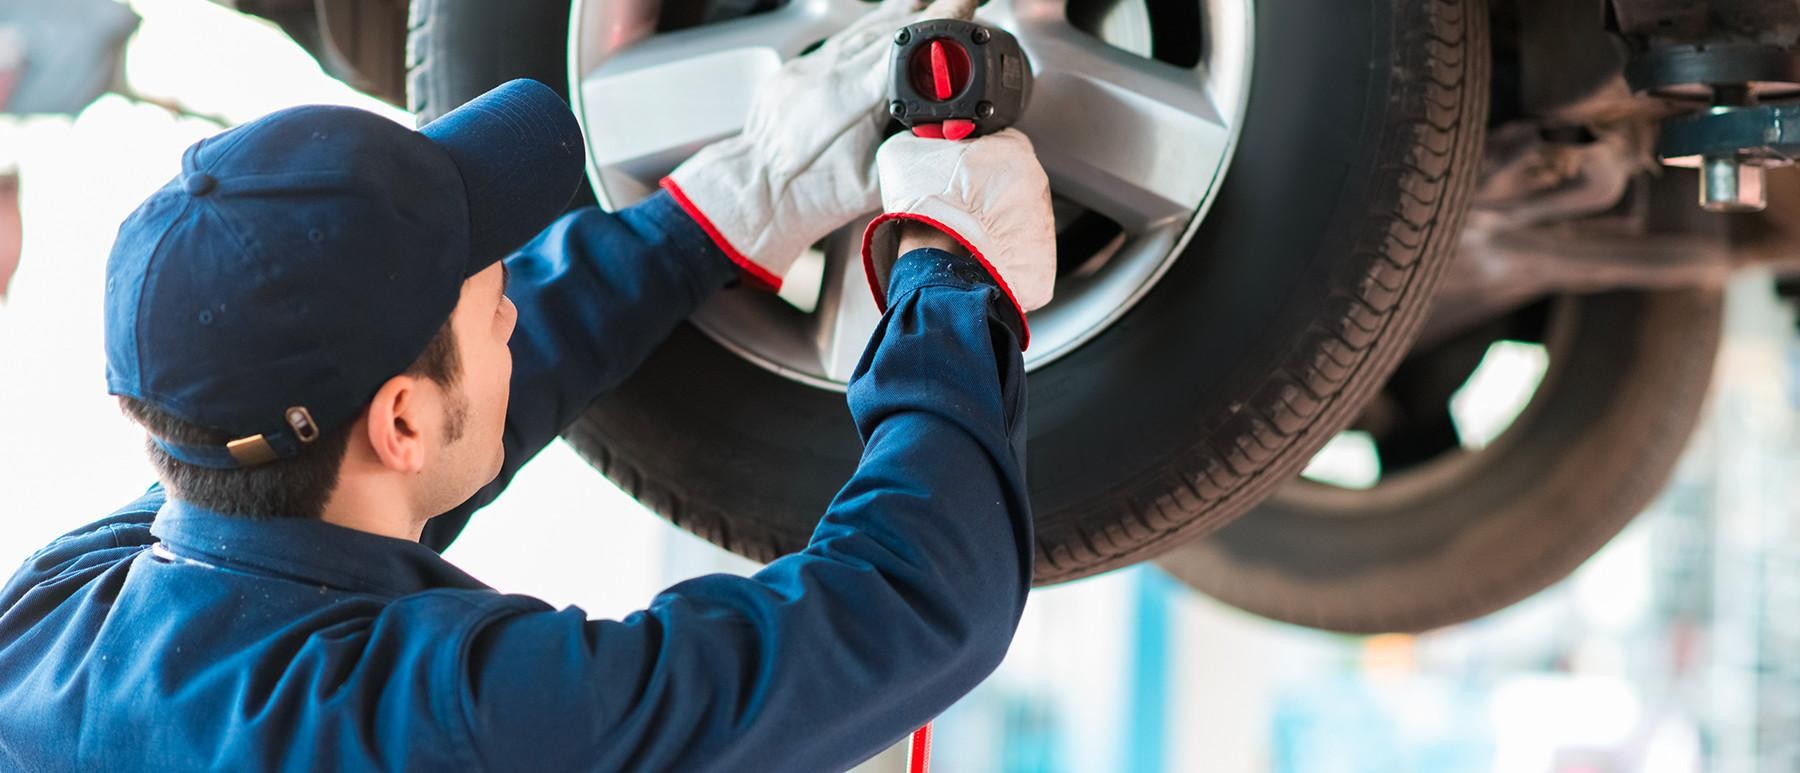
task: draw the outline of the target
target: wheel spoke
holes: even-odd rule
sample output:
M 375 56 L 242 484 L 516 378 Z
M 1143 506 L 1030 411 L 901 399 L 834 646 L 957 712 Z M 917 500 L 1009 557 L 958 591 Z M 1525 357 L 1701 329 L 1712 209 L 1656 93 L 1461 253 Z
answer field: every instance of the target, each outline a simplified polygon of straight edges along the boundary
M 1056 192 L 1117 220 L 1128 232 L 1139 233 L 1185 219 L 1202 202 L 1229 144 L 1229 127 L 1204 84 L 1203 73 L 1140 57 L 1111 47 L 1057 19 L 1047 19 L 1022 6 L 1013 29 L 1030 56 L 1037 76 L 1029 107 L 1019 126 L 1032 138 Z
M 586 71 L 581 83 L 584 122 L 594 164 L 602 168 L 623 173 L 640 181 L 654 181 L 703 145 L 740 131 L 756 88 L 788 58 L 853 21 L 860 5 L 836 0 L 804 0 L 768 13 L 657 35 L 647 35 L 645 25 L 620 24 L 611 33 L 627 36 L 645 35 L 635 42 L 609 41 L 589 44 L 617 51 Z
M 825 375 L 834 382 L 848 382 L 881 315 L 870 290 L 860 255 L 860 239 L 867 222 L 866 217 L 835 233 L 827 242 L 825 270 L 815 311 L 813 337 Z

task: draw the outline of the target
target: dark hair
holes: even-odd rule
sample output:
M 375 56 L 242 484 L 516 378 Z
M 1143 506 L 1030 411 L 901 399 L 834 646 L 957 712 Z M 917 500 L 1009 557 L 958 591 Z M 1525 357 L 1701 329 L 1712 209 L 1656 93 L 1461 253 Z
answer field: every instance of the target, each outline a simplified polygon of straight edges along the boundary
M 319 518 L 336 485 L 355 421 L 322 433 L 314 442 L 304 445 L 297 456 L 251 467 L 231 469 L 210 469 L 175 460 L 152 442 L 145 441 L 148 455 L 171 496 L 214 511 L 249 516 Z M 221 446 L 233 439 L 228 433 L 187 422 L 142 401 L 122 396 L 119 401 L 125 414 L 152 434 L 171 442 Z M 434 335 L 424 351 L 404 372 L 449 387 L 454 386 L 461 367 L 452 325 L 447 321 Z M 462 410 L 453 409 L 447 420 L 451 440 L 461 434 Z

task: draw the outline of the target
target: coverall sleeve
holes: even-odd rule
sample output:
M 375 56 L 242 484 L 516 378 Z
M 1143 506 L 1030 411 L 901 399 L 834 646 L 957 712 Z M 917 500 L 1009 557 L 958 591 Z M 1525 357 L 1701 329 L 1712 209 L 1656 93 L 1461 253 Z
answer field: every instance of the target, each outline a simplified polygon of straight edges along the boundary
M 835 498 L 803 551 L 777 560 L 749 578 L 713 574 L 677 584 L 622 621 L 587 620 L 582 610 L 515 607 L 483 617 L 466 639 L 464 703 L 477 758 L 494 766 L 529 758 L 544 769 L 829 771 L 846 769 L 897 741 L 980 683 L 1002 660 L 1024 607 L 1031 574 L 1031 522 L 1023 473 L 1024 373 L 1014 333 L 998 320 L 1004 300 L 972 261 L 934 250 L 914 250 L 894 269 L 889 307 L 850 382 L 848 403 L 865 446 L 858 470 Z
M 421 542 L 442 552 L 465 526 L 474 511 L 490 503 L 509 484 L 516 472 L 577 418 L 592 401 L 631 374 L 666 337 L 706 299 L 737 277 L 737 268 L 663 190 L 643 202 L 613 214 L 591 206 L 566 214 L 504 262 L 509 275 L 507 294 L 518 308 L 518 321 L 510 344 L 514 366 L 504 441 L 505 459 L 498 477 L 462 505 L 427 522 Z

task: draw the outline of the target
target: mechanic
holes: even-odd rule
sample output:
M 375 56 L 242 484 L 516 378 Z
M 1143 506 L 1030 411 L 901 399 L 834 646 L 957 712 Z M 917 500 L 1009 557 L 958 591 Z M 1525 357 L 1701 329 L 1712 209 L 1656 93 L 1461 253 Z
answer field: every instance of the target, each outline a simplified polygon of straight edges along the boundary
M 973 4 L 915 10 L 888 2 L 812 53 L 789 62 L 759 92 L 744 132 L 701 150 L 644 202 L 613 214 L 589 207 L 562 214 L 583 173 L 584 145 L 568 108 L 549 88 L 526 80 L 504 85 L 415 132 L 353 108 L 305 107 L 279 112 L 191 146 L 177 176 L 124 221 L 107 268 L 105 331 L 108 387 L 144 428 L 161 483 L 113 515 L 51 542 L 0 589 L 0 769 L 843 770 L 894 743 L 979 683 L 1001 660 L 1023 609 L 1031 574 L 1031 526 L 1023 474 L 1025 313 L 1048 301 L 1055 263 L 1047 180 L 1026 138 L 1011 130 L 964 142 L 899 135 L 883 143 L 882 53 L 895 29 L 925 13 L 968 16 Z M 808 546 L 747 578 L 715 575 L 678 583 L 620 622 L 493 590 L 444 561 L 437 552 L 590 402 L 626 377 L 700 302 L 739 279 L 774 286 L 798 253 L 859 213 L 885 210 L 865 236 L 864 258 L 884 314 L 849 387 L 848 404 L 865 447 L 860 467 L 827 509 Z

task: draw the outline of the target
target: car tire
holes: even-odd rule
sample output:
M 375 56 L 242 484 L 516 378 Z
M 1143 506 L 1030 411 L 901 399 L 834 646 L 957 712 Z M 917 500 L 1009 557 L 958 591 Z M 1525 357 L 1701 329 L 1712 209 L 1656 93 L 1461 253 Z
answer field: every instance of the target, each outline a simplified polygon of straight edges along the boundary
M 1301 625 L 1351 633 L 1416 632 L 1466 621 L 1508 606 L 1563 579 L 1620 531 L 1665 485 L 1703 409 L 1722 329 L 1722 295 L 1714 288 L 1566 296 L 1552 313 L 1549 370 L 1521 414 L 1485 449 L 1448 453 L 1361 491 L 1296 480 L 1249 514 L 1211 535 L 1160 557 L 1159 566 L 1196 589 L 1257 615 Z
M 1483 140 L 1489 80 L 1487 13 L 1483 0 L 1269 0 L 1255 8 L 1255 65 L 1242 138 L 1216 200 L 1183 255 L 1140 303 L 1080 349 L 1031 373 L 1028 471 L 1037 526 L 1036 582 L 1066 581 L 1142 560 L 1218 527 L 1259 502 L 1350 420 L 1406 351 L 1460 230 Z M 833 494 L 854 470 L 861 450 L 840 395 L 781 377 L 739 358 L 693 327 L 683 326 L 628 381 L 593 405 L 564 435 L 588 460 L 646 505 L 693 532 L 748 558 L 767 560 L 803 546 Z M 427 118 L 513 75 L 557 73 L 559 88 L 568 15 L 517 11 L 539 3 L 414 0 L 411 52 L 413 99 Z M 526 33 L 517 19 L 540 15 L 541 33 Z

